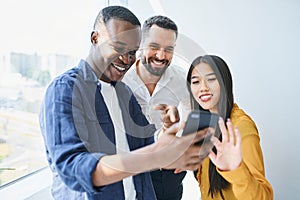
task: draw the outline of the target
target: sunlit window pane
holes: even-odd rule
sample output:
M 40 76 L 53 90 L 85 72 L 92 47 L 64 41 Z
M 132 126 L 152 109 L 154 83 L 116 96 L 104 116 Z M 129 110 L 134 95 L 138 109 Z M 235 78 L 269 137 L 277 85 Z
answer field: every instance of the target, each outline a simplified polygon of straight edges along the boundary
M 105 6 L 105 0 L 89 0 L 88 2 L 83 0 L 76 1 L 68 0 L 61 1 L 35 0 L 22 1 L 16 0 L 6 0 L 0 2 L 0 22 L 1 26 L 0 49 L 0 160 L 0 187 L 49 165 L 48 164 L 45 157 L 45 151 L 43 139 L 39 129 L 38 114 L 47 84 L 55 77 L 68 69 L 73 67 L 78 63 L 80 58 L 84 58 L 87 54 L 90 43 L 90 34 L 95 17 L 99 10 Z

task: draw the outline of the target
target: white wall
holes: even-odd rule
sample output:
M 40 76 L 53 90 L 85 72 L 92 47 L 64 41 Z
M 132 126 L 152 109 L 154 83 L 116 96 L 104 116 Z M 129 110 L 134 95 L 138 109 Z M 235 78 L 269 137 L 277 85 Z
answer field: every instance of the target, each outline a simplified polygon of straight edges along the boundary
M 180 33 L 192 39 L 208 53 L 216 54 L 224 58 L 231 68 L 234 79 L 234 93 L 236 102 L 255 120 L 259 129 L 265 162 L 266 176 L 273 186 L 276 199 L 300 199 L 300 172 L 300 158 L 297 147 L 300 140 L 299 122 L 300 82 L 299 74 L 300 70 L 299 58 L 300 38 L 300 1 L 294 0 L 269 0 L 219 1 L 215 0 L 179 1 L 170 0 L 152 1 L 152 5 L 147 1 L 129 0 L 128 6 L 138 15 L 142 22 L 148 17 L 156 13 L 166 14 L 178 24 Z

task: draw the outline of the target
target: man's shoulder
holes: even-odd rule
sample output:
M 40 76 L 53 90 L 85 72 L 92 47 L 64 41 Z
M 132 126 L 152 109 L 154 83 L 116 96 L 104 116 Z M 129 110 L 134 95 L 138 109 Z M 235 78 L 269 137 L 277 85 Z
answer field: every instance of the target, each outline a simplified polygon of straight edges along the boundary
M 79 64 L 67 70 L 58 76 L 53 80 L 58 81 L 70 81 L 81 80 L 96 82 L 97 80 L 97 78 L 95 74 L 89 65 L 85 60 L 80 60 Z
M 122 80 L 125 79 L 129 79 L 133 76 L 137 76 L 136 70 L 136 66 L 134 63 L 134 66 L 133 64 L 125 74 Z
M 80 69 L 78 67 L 74 67 L 70 69 L 69 69 L 56 77 L 56 78 L 53 79 L 53 83 L 66 83 L 75 82 L 75 81 L 78 77 Z

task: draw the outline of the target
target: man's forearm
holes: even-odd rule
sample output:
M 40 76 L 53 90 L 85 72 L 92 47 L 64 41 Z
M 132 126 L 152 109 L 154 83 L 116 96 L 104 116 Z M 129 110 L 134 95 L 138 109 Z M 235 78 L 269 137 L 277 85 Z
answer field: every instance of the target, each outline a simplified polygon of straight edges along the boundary
M 200 131 L 196 134 L 190 134 L 179 138 L 174 135 L 179 131 L 181 126 L 177 124 L 164 131 L 159 140 L 152 144 L 130 152 L 122 154 L 104 156 L 100 159 L 92 176 L 94 186 L 102 186 L 119 181 L 129 176 L 156 169 L 163 168 L 171 169 L 192 170 L 197 169 L 201 161 L 199 157 L 200 146 L 192 145 L 196 142 L 200 141 L 203 137 L 205 130 Z
M 93 184 L 96 186 L 102 186 L 116 182 L 121 180 L 127 177 L 135 175 L 140 173 L 158 168 L 159 160 L 155 158 L 157 153 L 155 153 L 155 145 L 151 145 L 144 147 L 128 153 L 111 155 L 103 156 L 99 161 L 95 170 L 93 174 Z

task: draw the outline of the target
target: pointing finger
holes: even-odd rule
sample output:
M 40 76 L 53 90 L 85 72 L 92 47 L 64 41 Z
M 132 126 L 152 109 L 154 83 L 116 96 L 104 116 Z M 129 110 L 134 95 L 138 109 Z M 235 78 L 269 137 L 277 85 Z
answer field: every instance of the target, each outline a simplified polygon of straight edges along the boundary
M 168 106 L 165 104 L 160 104 L 156 105 L 152 108 L 155 110 L 159 110 L 164 111 Z

